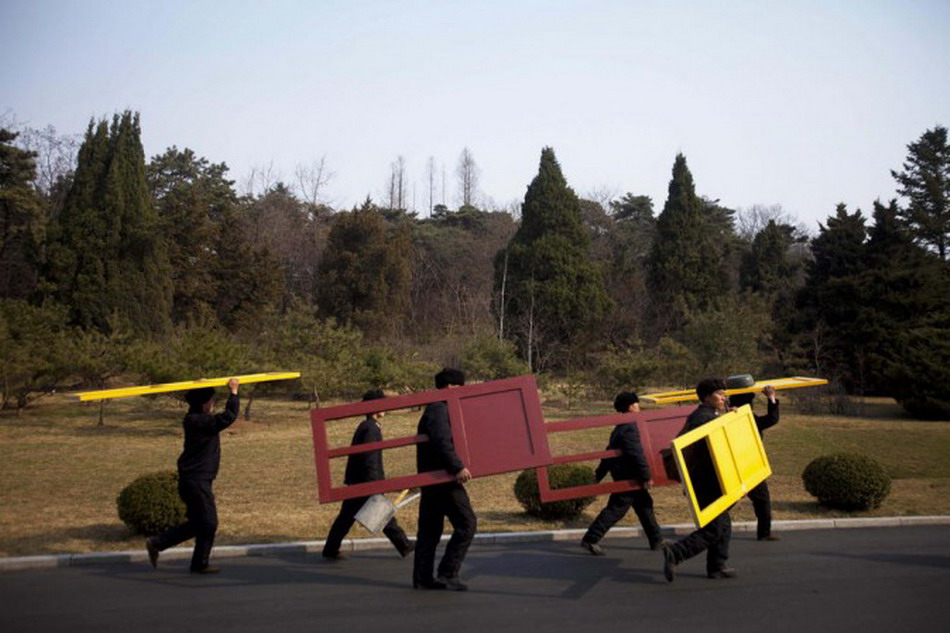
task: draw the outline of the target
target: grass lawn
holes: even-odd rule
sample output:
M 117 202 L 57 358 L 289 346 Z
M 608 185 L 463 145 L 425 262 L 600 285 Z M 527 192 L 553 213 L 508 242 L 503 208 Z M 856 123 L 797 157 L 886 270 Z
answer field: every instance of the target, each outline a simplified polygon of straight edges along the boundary
M 115 499 L 120 490 L 138 475 L 158 470 L 173 470 L 181 447 L 183 405 L 169 397 L 133 398 L 113 401 L 106 407 L 105 426 L 97 426 L 98 404 L 77 403 L 55 395 L 22 412 L 0 416 L 0 556 L 112 551 L 142 548 L 143 537 L 131 535 L 117 517 Z M 770 479 L 775 519 L 950 514 L 950 422 L 919 422 L 906 417 L 895 403 L 881 399 L 865 401 L 862 417 L 801 415 L 785 396 L 782 422 L 765 434 L 765 443 L 774 473 Z M 222 435 L 222 468 L 215 485 L 220 521 L 217 545 L 324 539 L 339 505 L 317 503 L 314 462 L 307 404 L 273 400 L 256 400 L 253 421 L 240 420 Z M 842 513 L 821 508 L 803 489 L 799 475 L 812 458 L 839 450 L 860 451 L 880 461 L 894 479 L 891 494 L 879 509 L 864 513 Z M 579 520 L 566 523 L 546 523 L 525 515 L 511 492 L 516 473 L 475 480 L 468 485 L 482 532 L 586 527 L 606 499 L 598 499 Z M 654 494 L 660 524 L 689 522 L 688 508 L 678 487 L 656 488 Z M 606 429 L 552 435 L 554 453 L 602 449 L 610 432 Z M 548 421 L 611 413 L 609 402 L 590 402 L 570 409 L 553 401 L 543 405 Z M 385 437 L 414 434 L 418 411 L 388 415 L 382 423 Z M 413 473 L 413 447 L 385 451 L 388 476 Z M 356 420 L 331 425 L 331 446 L 347 445 Z M 400 522 L 411 535 L 416 531 L 415 505 L 400 514 Z M 750 501 L 742 500 L 733 511 L 734 521 L 753 519 Z M 337 483 L 341 480 L 344 460 L 335 460 Z M 371 536 L 357 525 L 350 536 Z M 637 525 L 632 511 L 622 525 Z

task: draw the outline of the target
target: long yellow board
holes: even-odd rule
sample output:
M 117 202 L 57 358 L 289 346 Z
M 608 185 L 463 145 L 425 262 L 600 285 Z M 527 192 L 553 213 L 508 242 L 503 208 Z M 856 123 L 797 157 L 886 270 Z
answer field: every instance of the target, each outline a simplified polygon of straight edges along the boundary
M 268 372 L 262 373 L 214 378 L 204 378 L 188 381 L 139 386 L 75 393 L 69 394 L 81 401 L 85 401 L 116 398 L 187 390 L 197 388 L 225 386 L 231 378 L 237 378 L 242 384 L 293 379 L 301 377 L 299 372 Z
M 760 392 L 765 386 L 770 385 L 777 390 L 820 386 L 829 383 L 825 379 L 805 377 L 788 377 L 778 379 L 757 381 L 754 385 L 747 387 L 726 389 L 727 395 Z M 660 404 L 692 401 L 699 400 L 694 389 L 665 392 L 640 396 L 643 401 Z

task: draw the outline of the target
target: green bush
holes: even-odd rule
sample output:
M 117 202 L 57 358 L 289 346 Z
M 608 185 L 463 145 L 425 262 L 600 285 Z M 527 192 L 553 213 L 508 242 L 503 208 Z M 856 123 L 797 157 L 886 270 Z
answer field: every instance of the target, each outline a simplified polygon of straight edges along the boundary
M 852 453 L 839 453 L 818 457 L 808 464 L 802 474 L 802 479 L 806 490 L 818 499 L 819 503 L 828 507 L 846 510 L 864 510 L 878 508 L 890 491 L 891 479 L 882 466 L 871 458 L 864 455 Z
M 178 494 L 178 474 L 172 471 L 161 471 L 140 476 L 122 490 L 117 497 L 117 508 L 119 517 L 135 534 L 154 535 L 185 521 L 185 507 Z
M 541 503 L 537 480 L 536 470 L 530 469 L 520 473 L 514 484 L 514 493 L 519 502 L 528 514 L 547 520 L 559 520 L 576 518 L 581 515 L 585 508 L 593 502 L 596 497 L 587 497 L 549 503 Z M 576 464 L 561 464 L 548 467 L 548 475 L 551 488 L 556 489 L 591 484 L 595 483 L 593 469 L 588 466 Z

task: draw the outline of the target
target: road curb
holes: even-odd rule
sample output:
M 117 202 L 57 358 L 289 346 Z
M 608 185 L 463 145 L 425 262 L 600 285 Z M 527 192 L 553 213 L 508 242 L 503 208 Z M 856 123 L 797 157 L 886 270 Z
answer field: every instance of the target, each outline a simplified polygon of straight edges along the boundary
M 77 566 L 119 563 L 148 563 L 147 553 L 143 549 L 130 551 L 32 556 L 0 558 L 0 572 L 49 569 Z M 778 532 L 823 529 L 848 529 L 878 527 L 907 527 L 927 525 L 950 525 L 950 515 L 930 516 L 840 518 L 773 521 L 773 528 Z M 321 553 L 325 541 L 219 546 L 212 551 L 215 558 L 233 558 L 249 556 L 266 556 Z M 580 541 L 585 529 L 566 529 L 517 532 L 487 533 L 476 535 L 474 545 L 482 545 L 559 541 Z M 362 551 L 392 548 L 387 538 L 369 538 L 365 539 L 345 539 L 341 547 L 342 551 Z M 161 561 L 178 560 L 191 560 L 192 547 L 177 547 L 162 552 Z M 610 530 L 607 538 L 631 538 L 643 536 L 640 527 L 618 527 Z M 692 522 L 661 527 L 664 536 L 682 536 L 696 529 Z M 733 533 L 755 532 L 756 521 L 733 522 Z

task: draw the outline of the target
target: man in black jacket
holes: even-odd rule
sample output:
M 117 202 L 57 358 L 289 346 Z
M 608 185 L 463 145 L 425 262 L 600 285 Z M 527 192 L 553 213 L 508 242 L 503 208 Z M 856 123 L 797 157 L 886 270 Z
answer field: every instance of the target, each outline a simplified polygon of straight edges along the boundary
M 772 520 L 770 496 L 767 479 L 748 492 L 748 497 L 752 502 L 755 515 L 757 519 L 757 539 L 761 541 L 774 541 L 779 540 L 779 536 L 771 533 L 771 524 Z M 779 422 L 779 403 L 775 394 L 775 388 L 768 384 L 761 392 L 766 396 L 768 403 L 767 413 L 763 415 L 753 414 L 760 434 L 764 434 L 765 430 L 774 426 Z M 736 408 L 747 404 L 751 406 L 755 397 L 754 393 L 734 394 L 729 398 L 730 406 Z
M 477 522 L 464 485 L 472 476 L 455 451 L 446 402 L 436 402 L 427 405 L 418 425 L 417 433 L 428 436 L 428 441 L 417 444 L 417 471 L 421 473 L 437 470 L 446 470 L 455 477 L 455 481 L 422 487 L 413 573 L 413 587 L 419 589 L 447 589 L 463 591 L 468 587 L 458 579 L 461 565 L 476 532 Z M 435 386 L 440 389 L 463 386 L 465 382 L 464 372 L 446 367 L 435 376 Z M 454 529 L 438 568 L 438 579 L 433 578 L 436 550 L 442 535 L 446 517 Z
M 654 512 L 653 500 L 649 490 L 653 484 L 651 473 L 642 448 L 639 432 L 635 424 L 629 422 L 616 425 L 611 433 L 607 450 L 621 450 L 620 456 L 601 460 L 595 472 L 595 478 L 599 483 L 609 471 L 614 481 L 636 480 L 642 485 L 641 489 L 611 494 L 607 505 L 598 515 L 589 527 L 581 542 L 581 546 L 593 555 L 604 555 L 603 547 L 598 544 L 609 529 L 624 517 L 632 505 L 652 550 L 658 549 L 663 541 Z M 614 409 L 620 413 L 639 413 L 638 395 L 632 391 L 619 393 L 614 400 Z
M 322 554 L 327 559 L 337 559 L 344 558 L 339 549 L 342 541 L 353 525 L 357 513 L 369 497 L 345 499 L 341 505 L 341 509 L 328 534 Z M 343 484 L 349 485 L 381 480 L 385 478 L 381 449 L 364 453 L 353 454 L 348 457 Z M 355 445 L 382 441 L 380 422 L 385 413 L 379 412 L 368 415 L 359 425 L 353 435 L 351 445 Z M 403 557 L 413 550 L 413 546 L 394 517 L 385 526 L 383 532 Z M 362 400 L 367 401 L 386 397 L 381 390 L 375 389 L 364 393 Z
M 178 460 L 179 493 L 186 507 L 187 522 L 147 540 L 146 547 L 151 565 L 156 568 L 160 552 L 193 537 L 195 542 L 190 568 L 191 573 L 206 574 L 219 572 L 217 567 L 208 564 L 218 524 L 215 500 L 211 486 L 219 470 L 220 458 L 220 432 L 230 426 L 237 418 L 239 412 L 238 379 L 232 377 L 228 383 L 230 393 L 223 413 L 213 414 L 215 389 L 210 387 L 189 390 L 184 397 L 190 408 L 183 421 L 184 437 L 184 448 Z
M 725 566 L 729 556 L 729 544 L 731 536 L 731 519 L 728 508 L 703 527 L 674 543 L 663 546 L 664 560 L 664 575 L 669 583 L 674 580 L 676 566 L 684 561 L 705 551 L 707 552 L 706 568 L 708 578 L 735 578 L 735 570 Z M 695 390 L 702 404 L 690 414 L 683 428 L 678 435 L 682 435 L 715 419 L 725 408 L 727 397 L 725 393 L 725 383 L 720 379 L 709 378 L 700 382 Z M 694 486 L 697 490 L 697 496 L 717 496 L 701 491 L 708 489 L 713 490 L 718 489 L 718 481 L 694 480 Z M 705 474 L 714 478 L 717 474 L 713 471 Z

